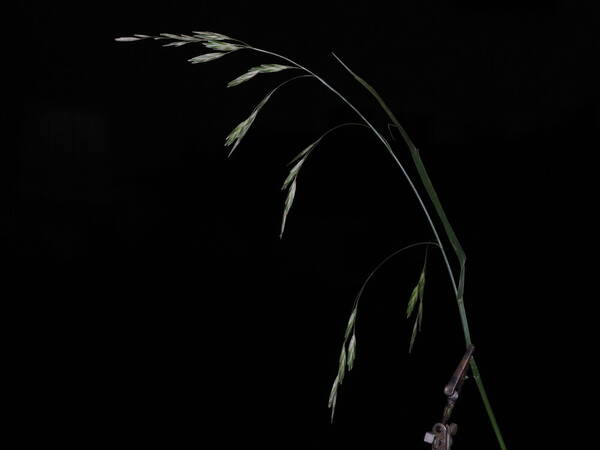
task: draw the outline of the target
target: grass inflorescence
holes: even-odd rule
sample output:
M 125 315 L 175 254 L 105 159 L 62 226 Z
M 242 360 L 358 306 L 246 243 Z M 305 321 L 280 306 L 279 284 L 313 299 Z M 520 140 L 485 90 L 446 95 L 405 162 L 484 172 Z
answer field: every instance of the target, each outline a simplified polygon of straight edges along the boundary
M 442 255 L 457 301 L 463 333 L 467 347 L 472 343 L 463 298 L 465 278 L 464 273 L 466 257 L 453 229 L 450 224 L 416 147 L 393 113 L 374 88 L 350 69 L 339 57 L 333 55 L 349 74 L 373 96 L 392 121 L 392 125 L 398 129 L 408 149 L 423 187 L 445 233 L 447 240 L 456 254 L 460 270 L 457 282 L 437 226 L 429 209 L 411 177 L 396 155 L 390 143 L 384 136 L 363 114 L 359 109 L 325 80 L 312 71 L 289 58 L 270 51 L 254 47 L 244 42 L 219 33 L 207 31 L 195 31 L 190 34 L 180 34 L 162 33 L 156 36 L 140 34 L 115 39 L 120 42 L 131 42 L 149 40 L 165 41 L 163 47 L 178 47 L 196 45 L 201 45 L 206 52 L 188 59 L 191 64 L 207 63 L 241 50 L 247 50 L 272 57 L 284 63 L 267 62 L 250 68 L 245 72 L 228 82 L 227 87 L 239 86 L 260 74 L 283 72 L 294 69 L 301 71 L 302 75 L 294 76 L 279 84 L 264 96 L 251 113 L 230 132 L 225 140 L 225 147 L 231 147 L 228 153 L 229 158 L 253 125 L 258 114 L 275 92 L 291 81 L 301 78 L 314 78 L 349 107 L 361 119 L 357 124 L 344 123 L 330 129 L 300 152 L 287 166 L 292 166 L 282 185 L 282 191 L 286 191 L 280 234 L 282 239 L 288 217 L 296 194 L 298 177 L 307 159 L 327 134 L 345 125 L 358 125 L 371 131 L 386 149 L 410 186 L 433 233 L 435 241 L 412 244 L 397 251 L 383 259 L 367 277 L 356 297 L 348 320 L 338 361 L 338 368 L 328 401 L 333 421 L 338 392 L 346 373 L 354 367 L 357 346 L 356 327 L 359 301 L 367 283 L 378 269 L 392 257 L 415 246 L 425 245 L 437 247 Z M 412 351 L 417 333 L 421 328 L 423 316 L 423 298 L 427 255 L 418 281 L 409 298 L 406 314 L 409 319 L 417 310 L 408 351 Z M 486 394 L 475 359 L 471 358 L 471 369 L 500 448 L 506 449 L 500 430 Z

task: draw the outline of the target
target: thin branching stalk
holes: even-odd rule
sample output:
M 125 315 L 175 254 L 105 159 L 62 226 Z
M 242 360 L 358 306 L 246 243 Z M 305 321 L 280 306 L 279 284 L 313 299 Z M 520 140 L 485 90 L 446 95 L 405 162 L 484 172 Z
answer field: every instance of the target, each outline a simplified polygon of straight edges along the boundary
M 226 146 L 234 144 L 228 155 L 229 158 L 250 128 L 258 113 L 276 91 L 287 84 L 295 80 L 302 78 L 311 78 L 311 75 L 307 74 L 308 75 L 299 75 L 289 79 L 281 83 L 271 90 L 254 109 L 248 118 L 240 123 L 226 138 Z
M 412 248 L 419 246 L 439 246 L 438 242 L 428 241 L 419 242 L 408 245 L 394 252 L 389 255 L 376 265 L 374 269 L 370 272 L 368 276 L 363 283 L 361 287 L 355 300 L 353 308 L 357 308 L 360 299 L 363 293 L 366 286 L 370 280 L 381 267 L 392 258 L 396 256 L 400 253 Z
M 426 241 L 411 244 L 393 252 L 378 263 L 371 271 L 364 281 L 356 296 L 347 324 L 341 349 L 338 370 L 329 397 L 329 406 L 331 409 L 331 420 L 333 420 L 339 387 L 342 383 L 346 370 L 351 372 L 356 355 L 356 326 L 358 315 L 358 305 L 368 283 L 379 269 L 392 258 L 407 250 L 420 246 L 438 246 L 438 242 L 432 242 Z M 414 336 L 411 339 L 411 348 L 414 341 Z

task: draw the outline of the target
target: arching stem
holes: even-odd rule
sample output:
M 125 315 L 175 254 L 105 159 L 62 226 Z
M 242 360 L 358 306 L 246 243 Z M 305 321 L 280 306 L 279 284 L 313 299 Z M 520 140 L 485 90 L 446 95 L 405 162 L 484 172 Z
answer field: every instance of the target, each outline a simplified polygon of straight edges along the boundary
M 359 117 L 373 132 L 385 146 L 395 162 L 401 170 L 405 178 L 409 184 L 417 199 L 421 208 L 425 215 L 434 235 L 436 241 L 439 246 L 441 252 L 455 292 L 457 288 L 448 258 L 436 227 L 427 208 L 414 183 L 406 170 L 393 151 L 388 141 L 383 136 L 359 110 L 345 97 L 323 79 L 305 67 L 282 55 L 272 52 L 254 47 L 249 46 L 248 49 L 280 58 L 301 69 L 313 76 L 351 108 Z
M 460 271 L 458 287 L 453 282 L 464 336 L 467 348 L 471 345 L 471 337 L 463 299 L 464 293 L 465 271 L 466 256 L 441 204 L 440 200 L 421 159 L 418 150 L 396 117 L 375 89 L 363 79 L 357 75 L 339 58 L 334 53 L 333 55 L 354 78 L 372 94 L 400 132 L 409 149 L 421 181 L 429 196 L 444 227 L 447 236 L 455 252 L 460 264 Z M 475 358 L 471 358 L 470 363 L 471 370 L 499 445 L 502 450 L 507 450 L 484 386 Z

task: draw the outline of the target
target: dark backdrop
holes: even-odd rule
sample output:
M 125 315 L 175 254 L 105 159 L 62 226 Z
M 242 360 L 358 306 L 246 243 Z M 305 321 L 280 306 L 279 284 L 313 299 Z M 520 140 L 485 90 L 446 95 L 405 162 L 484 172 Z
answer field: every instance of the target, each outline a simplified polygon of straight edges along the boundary
M 278 239 L 284 197 L 280 189 L 290 159 L 330 127 L 357 117 L 316 81 L 301 80 L 279 91 L 267 104 L 229 161 L 222 141 L 273 85 L 291 74 L 266 74 L 229 90 L 225 84 L 252 66 L 279 60 L 242 51 L 210 63 L 190 66 L 185 60 L 202 52 L 199 47 L 161 48 L 160 42 L 116 43 L 114 37 L 210 29 L 289 56 L 327 78 L 385 132 L 387 120 L 374 101 L 329 54 L 333 51 L 381 92 L 416 143 L 468 257 L 465 300 L 482 375 L 509 448 L 520 448 L 551 397 L 542 385 L 569 356 L 575 337 L 562 326 L 578 319 L 572 291 L 579 267 L 569 248 L 586 245 L 586 221 L 578 213 L 594 204 L 584 196 L 593 184 L 589 162 L 599 130 L 596 10 L 567 2 L 542 2 L 524 7 L 520 2 L 405 2 L 351 6 L 344 2 L 259 4 L 255 3 L 184 2 L 20 3 L 21 32 L 10 40 L 18 46 L 17 94 L 17 176 L 6 152 L 9 201 L 3 227 L 7 301 L 18 306 L 9 345 L 17 349 L 20 400 L 12 416 L 24 419 L 23 440 L 40 439 L 74 449 L 97 445 L 157 445 L 164 448 L 249 446 L 263 448 L 425 448 L 421 437 L 440 417 L 444 400 L 442 389 L 465 349 L 457 310 L 439 253 L 429 252 L 423 328 L 411 356 L 407 352 L 412 322 L 405 319 L 406 304 L 424 260 L 422 247 L 395 258 L 376 275 L 365 292 L 357 327 L 357 364 L 341 387 L 335 423 L 330 426 L 327 402 L 346 322 L 356 291 L 375 264 L 397 248 L 433 237 L 408 185 L 381 144 L 365 129 L 344 128 L 326 138 L 303 169 L 284 238 Z M 494 448 L 494 438 L 473 381 L 467 382 L 454 416 L 460 427 L 455 448 Z M 395 152 L 415 177 L 405 145 L 395 140 Z

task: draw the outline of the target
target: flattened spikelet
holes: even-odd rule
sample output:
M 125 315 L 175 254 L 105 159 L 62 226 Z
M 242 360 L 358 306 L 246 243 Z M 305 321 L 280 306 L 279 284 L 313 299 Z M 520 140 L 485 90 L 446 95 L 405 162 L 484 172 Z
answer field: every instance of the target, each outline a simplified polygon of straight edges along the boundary
M 200 39 L 205 40 L 217 41 L 228 40 L 232 40 L 231 38 L 222 34 L 212 32 L 208 31 L 193 31 L 194 36 L 195 36 Z
M 239 45 L 226 42 L 216 41 L 209 41 L 202 44 L 206 47 L 213 50 L 221 51 L 225 52 L 229 52 L 241 49 L 243 47 Z
M 228 53 L 224 53 L 216 52 L 214 53 L 208 53 L 201 55 L 189 59 L 187 60 L 193 64 L 208 62 L 219 58 L 227 54 Z
M 262 64 L 262 65 L 250 68 L 248 71 L 235 79 L 229 82 L 227 86 L 230 87 L 238 85 L 252 78 L 258 74 L 263 73 L 272 73 L 281 71 L 287 69 L 293 69 L 293 66 L 289 66 L 277 64 Z

